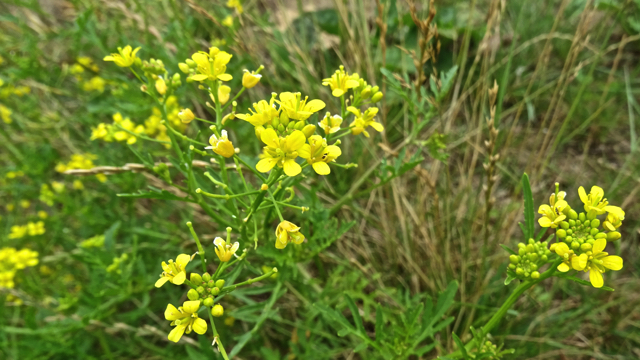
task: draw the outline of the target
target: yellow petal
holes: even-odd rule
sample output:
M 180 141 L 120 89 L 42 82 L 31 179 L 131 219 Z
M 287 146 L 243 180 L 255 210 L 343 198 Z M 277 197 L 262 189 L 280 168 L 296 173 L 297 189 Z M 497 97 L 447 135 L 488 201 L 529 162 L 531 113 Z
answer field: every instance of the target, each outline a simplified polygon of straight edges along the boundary
M 282 149 L 283 151 L 288 152 L 296 151 L 302 147 L 305 143 L 306 139 L 303 132 L 299 130 L 296 130 L 286 137 L 286 149 Z
M 194 81 L 203 81 L 209 78 L 207 77 L 209 76 L 202 74 L 195 74 L 197 75 L 192 75 L 191 78 Z
M 298 155 L 301 157 L 305 159 L 309 159 L 311 157 L 310 150 L 310 145 L 308 144 L 304 144 L 298 151 Z
M 181 268 L 179 269 L 184 269 L 187 264 L 188 264 L 190 260 L 190 256 L 186 254 L 180 254 L 176 259 L 176 264 Z
M 359 81 L 355 80 L 347 80 L 346 85 L 347 88 L 355 88 L 359 86 L 360 85 Z
M 200 305 L 200 301 L 198 300 L 194 301 L 186 301 L 183 303 L 183 307 L 182 307 L 185 312 L 191 314 L 196 313 L 199 309 Z
M 202 335 L 203 334 L 205 334 L 207 330 L 207 325 L 206 321 L 200 318 L 197 318 L 193 323 L 192 327 L 195 332 Z
M 103 61 L 115 61 L 115 58 L 113 56 L 109 55 L 107 57 L 106 55 L 103 59 Z
M 620 207 L 616 206 L 605 206 L 604 210 L 616 216 L 622 220 L 624 220 L 625 213 Z
M 599 239 L 597 239 L 593 245 L 593 250 L 592 248 L 593 255 L 596 255 L 602 252 L 606 246 L 607 241 L 603 238 Z
M 359 117 L 361 115 L 360 110 L 352 106 L 348 106 L 350 107 L 347 107 L 347 111 L 351 112 L 352 113 L 357 117 Z
M 261 140 L 267 145 L 275 148 L 279 147 L 278 136 L 274 129 L 265 129 L 261 134 Z
M 598 186 L 593 186 L 591 189 L 590 194 L 594 196 L 598 200 L 603 198 L 604 197 L 604 193 L 603 189 Z
M 341 89 L 335 89 L 332 91 L 332 95 L 335 97 L 341 97 L 345 92 Z
M 184 317 L 180 311 L 174 306 L 172 304 L 168 304 L 166 309 L 164 313 L 165 317 L 166 320 L 170 320 L 170 321 L 178 319 Z
M 576 270 L 580 271 L 584 270 L 587 264 L 588 259 L 588 255 L 584 254 L 579 255 L 581 256 L 573 256 L 571 259 L 571 266 Z
M 589 275 L 591 284 L 596 288 L 601 288 L 603 285 L 603 278 L 601 273 L 595 269 L 593 269 L 589 271 Z
M 289 92 L 284 92 L 279 94 L 280 101 L 285 102 L 292 100 L 295 100 L 295 96 L 293 93 Z
M 553 212 L 550 206 L 545 204 L 541 205 L 540 206 L 538 212 L 540 214 L 545 215 Z
M 582 202 L 586 204 L 587 202 L 588 204 L 588 198 L 586 193 L 584 189 L 584 187 L 580 186 L 578 190 L 579 196 Z
M 267 158 L 261 160 L 257 163 L 256 168 L 259 172 L 265 173 L 270 171 L 276 164 L 279 160 L 275 158 Z
M 186 328 L 186 325 L 178 325 L 169 333 L 168 338 L 169 340 L 177 343 L 180 339 L 184 333 Z
M 568 264 L 567 264 L 563 262 L 559 265 L 558 265 L 557 269 L 562 272 L 567 272 L 571 269 Z
M 208 68 L 209 66 L 209 57 L 205 54 L 199 52 L 192 55 L 192 59 L 199 67 Z
M 623 266 L 623 260 L 622 258 L 618 256 L 613 255 L 611 256 L 607 256 L 602 259 L 603 263 L 602 265 L 609 269 L 616 271 L 621 270 Z
M 325 150 L 325 151 L 328 155 L 328 157 L 336 158 L 340 156 L 342 154 L 341 149 L 337 146 L 333 145 L 329 145 Z
M 218 79 L 222 81 L 229 81 L 233 79 L 232 75 L 228 74 L 224 73 L 226 74 L 221 74 L 217 76 Z
M 324 162 L 316 162 L 312 164 L 312 166 L 316 173 L 320 175 L 326 175 L 330 174 L 330 168 L 328 164 Z
M 371 122 L 369 125 L 375 129 L 376 131 L 381 132 L 385 129 L 384 128 L 382 124 L 375 122 Z
M 549 218 L 545 217 L 542 217 L 538 219 L 538 221 L 540 226 L 546 228 L 546 227 L 550 227 L 552 224 L 551 220 Z
M 159 288 L 165 284 L 169 279 L 168 277 L 161 277 L 156 281 L 155 286 L 157 288 Z
M 173 279 L 171 279 L 171 282 L 176 285 L 180 285 L 183 284 L 186 278 L 186 273 L 183 271 L 182 271 L 175 275 Z
M 289 159 L 284 162 L 284 171 L 286 175 L 292 177 L 297 175 L 301 172 L 301 168 L 299 164 L 296 163 L 294 159 Z
M 563 242 L 559 242 L 561 243 L 556 243 L 556 245 L 554 249 L 557 254 L 562 257 L 564 257 L 565 254 L 570 252 L 570 250 L 567 244 Z

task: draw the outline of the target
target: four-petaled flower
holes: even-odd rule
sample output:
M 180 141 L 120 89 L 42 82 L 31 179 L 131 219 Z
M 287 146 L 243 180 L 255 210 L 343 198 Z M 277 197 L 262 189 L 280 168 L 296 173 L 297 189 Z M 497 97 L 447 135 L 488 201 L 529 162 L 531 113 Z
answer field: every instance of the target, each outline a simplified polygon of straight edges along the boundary
M 168 304 L 164 314 L 166 319 L 167 320 L 171 321 L 171 325 L 176 327 L 169 333 L 168 337 L 169 341 L 178 342 L 185 332 L 188 334 L 194 331 L 199 334 L 205 334 L 207 330 L 207 325 L 206 321 L 198 317 L 197 312 L 200 307 L 200 300 L 196 301 L 185 301 L 182 307 L 177 308 L 171 304 Z
M 267 145 L 264 149 L 264 158 L 257 163 L 256 168 L 259 171 L 264 173 L 268 172 L 276 165 L 282 168 L 287 176 L 296 176 L 302 171 L 301 166 L 294 161 L 298 156 L 298 151 L 305 143 L 306 138 L 302 132 L 298 130 L 293 131 L 292 133 L 284 138 L 280 138 L 273 129 L 265 129 L 261 134 L 261 140 Z
M 154 286 L 158 288 L 165 284 L 168 281 L 174 284 L 179 285 L 183 284 L 186 278 L 185 268 L 191 259 L 189 255 L 185 254 L 181 254 L 177 257 L 175 262 L 171 259 L 167 263 L 163 261 L 162 264 L 163 272 L 160 278 L 156 282 Z
M 279 102 L 283 111 L 285 111 L 289 119 L 298 121 L 305 120 L 311 116 L 312 114 L 321 110 L 325 107 L 325 103 L 320 100 L 312 100 L 307 102 L 308 96 L 301 100 L 301 94 L 299 93 L 284 92 L 279 95 Z
M 210 149 L 217 154 L 222 156 L 228 158 L 232 157 L 235 153 L 235 149 L 232 143 L 229 139 L 226 130 L 222 130 L 220 138 L 219 138 L 214 134 L 209 138 L 209 142 L 211 146 L 205 147 L 205 149 Z
M 359 79 L 359 75 L 356 73 L 350 75 L 344 70 L 344 66 L 341 65 L 339 70 L 335 70 L 337 71 L 330 77 L 322 80 L 322 85 L 331 87 L 333 97 L 341 97 L 350 89 L 358 87 L 360 84 Z
M 215 251 L 220 261 L 224 262 L 228 262 L 236 252 L 240 246 L 238 242 L 231 244 L 230 242 L 228 243 L 221 238 L 220 237 L 216 237 L 213 242 L 216 247 Z
M 233 78 L 230 74 L 226 74 L 226 66 L 232 57 L 232 55 L 224 51 L 220 51 L 216 46 L 209 49 L 209 53 L 203 52 L 201 51 L 192 55 L 192 60 L 196 63 L 198 74 L 194 74 L 190 78 L 195 81 L 215 80 L 218 79 L 222 81 L 229 81 Z
M 369 133 L 365 129 L 370 126 L 374 128 L 377 132 L 381 132 L 385 129 L 382 124 L 375 122 L 375 117 L 378 112 L 378 108 L 374 107 L 368 108 L 364 113 L 364 114 L 360 112 L 360 110 L 352 106 L 351 106 L 346 109 L 355 115 L 355 119 L 351 125 L 350 124 L 352 135 L 359 135 L 360 133 L 364 133 L 365 137 L 370 137 Z
M 122 67 L 131 67 L 134 63 L 136 59 L 136 53 L 140 50 L 140 46 L 133 50 L 131 46 L 127 44 L 124 48 L 118 47 L 118 53 L 113 53 L 110 55 L 104 57 L 102 61 L 113 61 L 117 66 Z
M 624 213 L 619 207 L 613 206 L 608 206 L 608 202 L 606 198 L 604 198 L 604 193 L 603 189 L 597 186 L 593 186 L 588 196 L 582 186 L 578 190 L 579 196 L 581 200 L 584 204 L 584 208 L 587 212 L 592 214 L 601 215 L 607 212 L 612 212 L 618 214 L 622 211 L 622 216 L 624 219 Z
M 622 269 L 623 265 L 623 260 L 620 256 L 610 255 L 604 251 L 607 241 L 603 238 L 595 240 L 591 251 L 575 257 L 572 262 L 572 266 L 575 270 L 589 272 L 589 276 L 592 286 L 599 288 L 603 286 L 603 277 L 602 275 L 607 269 L 617 271 Z
M 538 213 L 544 215 L 538 221 L 541 227 L 546 227 L 557 228 L 562 221 L 566 219 L 566 216 L 562 212 L 568 205 L 566 201 L 558 197 L 557 201 L 552 201 L 552 206 L 544 204 L 539 207 Z
M 320 121 L 319 126 L 324 130 L 325 134 L 331 134 L 335 133 L 340 130 L 341 125 L 343 121 L 342 117 L 336 114 L 336 115 L 331 116 L 328 111 L 324 118 Z
M 308 144 L 304 144 L 299 151 L 299 156 L 305 159 L 313 168 L 316 173 L 320 175 L 327 175 L 331 172 L 328 163 L 335 161 L 336 158 L 341 155 L 341 151 L 339 147 L 335 145 L 327 145 L 325 139 L 318 135 L 314 135 L 308 138 Z
M 567 244 L 563 242 L 558 242 L 560 243 L 555 243 L 551 245 L 550 250 L 554 251 L 562 258 L 563 262 L 557 266 L 557 270 L 564 272 L 568 272 L 572 267 L 572 258 L 576 257 L 573 251 L 569 248 Z
M 278 249 L 284 249 L 287 245 L 289 241 L 291 241 L 296 244 L 300 244 L 304 241 L 305 237 L 302 233 L 298 232 L 301 228 L 294 224 L 288 221 L 282 221 L 278 226 L 275 233 L 276 235 L 276 240 L 275 247 Z
M 236 114 L 237 118 L 244 120 L 250 123 L 254 126 L 260 126 L 271 123 L 273 119 L 278 117 L 278 111 L 275 107 L 274 103 L 276 98 L 273 96 L 270 102 L 263 100 L 253 104 L 255 112 L 251 109 L 248 110 L 252 113 L 250 114 Z
M 248 89 L 252 88 L 258 84 L 258 83 L 261 79 L 262 75 L 255 73 L 255 71 L 251 71 L 251 72 L 245 69 L 243 74 L 242 83 L 243 87 L 244 87 Z

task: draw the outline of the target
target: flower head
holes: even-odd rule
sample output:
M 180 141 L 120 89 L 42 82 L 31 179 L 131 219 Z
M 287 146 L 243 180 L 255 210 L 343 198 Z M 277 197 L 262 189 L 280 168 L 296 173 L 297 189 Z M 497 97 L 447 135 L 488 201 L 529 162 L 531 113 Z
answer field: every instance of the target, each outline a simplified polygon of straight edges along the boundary
M 539 207 L 538 213 L 544 215 L 538 221 L 541 227 L 546 227 L 557 228 L 562 221 L 566 219 L 566 216 L 562 212 L 568 205 L 566 201 L 562 200 L 558 196 L 558 200 L 553 202 L 552 206 L 544 204 Z
M 265 129 L 261 134 L 261 140 L 268 146 L 264 147 L 263 159 L 259 161 L 256 167 L 257 170 L 264 173 L 268 172 L 276 165 L 284 169 L 285 174 L 289 176 L 296 176 L 302 171 L 301 166 L 294 161 L 298 156 L 298 151 L 305 143 L 306 138 L 302 132 L 297 129 L 290 134 L 283 138 L 278 137 L 277 133 L 272 129 Z
M 243 74 L 242 83 L 243 87 L 247 88 L 248 89 L 252 88 L 258 84 L 258 83 L 261 79 L 262 75 L 255 73 L 255 71 L 249 72 L 249 71 L 245 69 Z
M 131 46 L 128 45 L 123 48 L 118 47 L 118 53 L 113 53 L 103 58 L 104 61 L 113 61 L 117 66 L 122 67 L 131 67 L 134 63 L 136 59 L 136 53 L 140 50 L 140 46 L 133 50 Z
M 320 121 L 319 126 L 324 130 L 325 134 L 331 134 L 335 133 L 340 130 L 340 127 L 343 121 L 342 117 L 336 114 L 336 115 L 331 116 L 329 112 L 327 112 L 324 118 Z
M 244 120 L 250 123 L 254 126 L 260 126 L 271 123 L 273 119 L 278 117 L 279 112 L 276 108 L 274 103 L 276 98 L 273 96 L 270 102 L 263 100 L 253 104 L 255 112 L 251 109 L 248 110 L 252 113 L 250 114 L 236 114 L 237 118 Z
M 558 265 L 557 269 L 562 272 L 566 272 L 570 270 L 572 262 L 572 258 L 576 257 L 573 251 L 569 248 L 567 244 L 563 242 L 555 243 L 551 245 L 550 249 L 558 254 L 564 261 L 559 265 Z
M 205 149 L 211 149 L 217 154 L 227 158 L 231 157 L 235 154 L 235 150 L 233 144 L 229 139 L 226 130 L 222 130 L 220 138 L 219 138 L 214 134 L 209 138 L 209 142 L 211 146 L 206 147 Z
M 378 112 L 378 108 L 374 107 L 368 108 L 364 113 L 364 114 L 360 112 L 360 110 L 352 106 L 351 106 L 346 109 L 355 115 L 355 120 L 350 126 L 353 135 L 358 135 L 363 132 L 366 137 L 370 136 L 366 129 L 369 126 L 373 127 L 376 131 L 381 132 L 385 129 L 382 124 L 375 122 L 375 117 Z
M 159 288 L 163 285 L 168 281 L 174 284 L 179 285 L 183 284 L 186 278 L 185 268 L 191 259 L 189 255 L 185 254 L 181 254 L 177 257 L 175 262 L 171 259 L 167 263 L 163 261 L 162 264 L 163 272 L 160 276 L 162 277 L 155 282 L 155 287 Z
M 356 73 L 350 75 L 344 70 L 344 66 L 341 65 L 339 70 L 336 70 L 334 74 L 329 78 L 323 79 L 322 85 L 331 87 L 333 97 L 341 97 L 350 89 L 358 87 L 360 84 L 359 79 L 359 75 Z
M 182 307 L 176 308 L 172 304 L 168 304 L 164 314 L 166 319 L 167 320 L 171 321 L 171 325 L 176 327 L 169 333 L 168 337 L 169 341 L 178 342 L 185 332 L 188 334 L 194 331 L 199 334 L 205 334 L 207 329 L 207 325 L 206 321 L 198 317 L 197 312 L 200 307 L 200 300 L 196 301 L 185 301 Z
M 603 286 L 603 277 L 602 275 L 607 269 L 617 271 L 622 269 L 623 265 L 623 260 L 620 256 L 610 255 L 604 251 L 607 242 L 603 237 L 594 241 L 592 250 L 575 257 L 572 262 L 572 266 L 575 270 L 589 272 L 589 276 L 592 286 L 599 288 Z
M 275 245 L 277 249 L 284 249 L 290 241 L 296 244 L 300 244 L 304 241 L 305 237 L 302 233 L 298 232 L 301 228 L 294 224 L 288 221 L 282 221 L 278 226 L 275 233 L 276 235 L 276 241 Z
M 283 92 L 279 96 L 279 102 L 283 111 L 285 111 L 289 119 L 298 121 L 305 120 L 311 116 L 312 114 L 321 110 L 325 107 L 325 103 L 320 100 L 314 100 L 308 101 L 308 96 L 302 99 L 300 93 Z
M 195 81 L 215 80 L 218 79 L 224 81 L 229 81 L 233 78 L 230 74 L 226 74 L 226 66 L 232 57 L 232 55 L 224 51 L 220 51 L 216 46 L 209 49 L 209 53 L 203 52 L 201 51 L 192 55 L 192 60 L 196 63 L 198 74 L 194 74 L 190 78 Z
M 224 262 L 228 262 L 236 252 L 239 248 L 239 244 L 240 243 L 236 242 L 232 244 L 225 241 L 221 237 L 216 237 L 213 242 L 216 247 L 215 251 L 220 261 Z
M 606 212 L 612 212 L 618 214 L 622 211 L 622 216 L 624 219 L 624 212 L 618 207 L 612 206 L 608 206 L 608 202 L 606 198 L 604 198 L 604 193 L 603 189 L 597 186 L 593 186 L 589 194 L 587 195 L 583 187 L 581 186 L 578 191 L 581 200 L 584 204 L 585 211 L 591 214 L 600 215 L 604 214 Z
M 195 119 L 195 115 L 193 113 L 189 108 L 184 108 L 186 109 L 182 109 L 178 114 L 178 116 L 182 123 L 186 123 L 187 124 L 194 120 Z
M 328 146 L 325 139 L 318 135 L 314 135 L 308 138 L 308 144 L 304 144 L 299 151 L 299 156 L 307 160 L 307 161 L 313 168 L 316 173 L 320 175 L 327 175 L 331 172 L 328 163 L 335 161 L 336 158 L 341 155 L 341 151 L 339 147 L 335 145 L 330 145 Z
M 620 210 L 618 211 L 608 212 L 606 219 L 603 224 L 604 228 L 610 231 L 614 231 L 622 225 L 622 220 L 624 220 L 624 212 L 621 208 L 613 206 L 609 206 L 608 208 L 616 208 Z

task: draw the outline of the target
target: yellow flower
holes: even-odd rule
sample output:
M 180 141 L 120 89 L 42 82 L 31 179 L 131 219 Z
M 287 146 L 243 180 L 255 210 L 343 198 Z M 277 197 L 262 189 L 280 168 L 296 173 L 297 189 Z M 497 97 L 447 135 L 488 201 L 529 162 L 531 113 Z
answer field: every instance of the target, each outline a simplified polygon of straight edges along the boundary
M 243 74 L 242 83 L 243 87 L 248 88 L 246 89 L 252 88 L 258 84 L 258 83 L 261 79 L 262 75 L 258 74 L 255 73 L 255 71 L 249 72 L 249 71 L 245 69 Z
M 189 108 L 184 108 L 186 109 L 182 109 L 178 114 L 178 118 L 179 117 L 182 123 L 186 123 L 187 124 L 194 120 L 195 119 L 195 115 L 193 113 Z
M 289 119 L 298 121 L 305 120 L 311 116 L 312 114 L 321 110 L 325 107 L 325 103 L 320 100 L 312 100 L 307 102 L 308 97 L 301 99 L 301 93 L 282 92 L 279 96 L 281 108 L 285 111 Z
M 99 70 L 98 66 L 96 65 L 90 57 L 82 56 L 77 58 L 77 63 L 80 64 L 84 67 L 88 68 L 94 72 L 98 72 Z
M 275 247 L 278 249 L 284 249 L 290 241 L 296 244 L 300 244 L 304 241 L 305 237 L 302 233 L 298 232 L 301 228 L 292 223 L 288 221 L 282 221 L 278 226 L 275 233 L 276 235 L 276 240 Z
M 220 51 L 217 47 L 211 47 L 209 53 L 206 53 L 201 51 L 192 55 L 192 59 L 197 65 L 198 74 L 192 75 L 191 79 L 195 81 L 215 80 L 218 79 L 224 81 L 230 81 L 233 77 L 226 73 L 226 66 L 232 57 L 232 55 L 224 51 Z
M 198 317 L 197 312 L 200 307 L 200 301 L 184 301 L 183 306 L 176 309 L 172 304 L 168 304 L 165 313 L 165 319 L 171 321 L 171 325 L 176 327 L 169 333 L 168 337 L 169 341 L 178 342 L 185 332 L 188 334 L 194 331 L 199 334 L 205 334 L 207 330 L 207 325 L 206 321 Z
M 21 226 L 15 225 L 11 227 L 11 232 L 8 237 L 10 239 L 18 239 L 23 237 L 26 236 L 27 232 L 27 226 L 25 225 Z
M 618 214 L 622 211 L 622 216 L 624 219 L 624 212 L 618 207 L 612 206 L 608 206 L 608 202 L 606 198 L 604 198 L 604 193 L 603 189 L 597 186 L 593 186 L 589 194 L 587 195 L 582 185 L 578 190 L 581 201 L 585 204 L 584 208 L 586 212 L 597 215 L 601 215 L 607 212 L 612 212 Z
M 134 63 L 136 59 L 136 53 L 139 51 L 140 47 L 138 47 L 132 51 L 131 46 L 127 45 L 124 49 L 118 46 L 118 54 L 114 53 L 108 56 L 105 56 L 103 60 L 106 61 L 113 61 L 117 66 L 122 67 L 131 67 Z
M 563 242 L 558 242 L 560 243 L 555 243 L 550 246 L 550 250 L 556 252 L 564 261 L 559 265 L 558 265 L 557 269 L 562 272 L 568 272 L 571 268 L 572 258 L 576 257 L 573 251 L 569 248 L 567 244 Z
M 366 129 L 369 126 L 373 127 L 376 131 L 381 132 L 385 129 L 382 124 L 375 122 L 375 117 L 378 112 L 378 108 L 372 107 L 367 109 L 363 115 L 360 110 L 352 106 L 351 106 L 346 109 L 355 115 L 355 121 L 350 125 L 352 134 L 354 135 L 358 135 L 363 132 L 366 138 L 370 136 Z
M 241 14 L 243 13 L 243 7 L 240 1 L 241 0 L 228 0 L 226 6 L 230 8 L 235 8 L 238 13 Z
M 622 209 L 618 208 L 621 212 L 614 211 L 616 212 L 609 212 L 603 224 L 604 228 L 610 231 L 614 231 L 622 225 L 622 220 L 624 220 L 624 211 L 622 211 Z M 611 208 L 615 208 L 617 207 L 611 206 Z
M 299 156 L 307 160 L 307 161 L 313 168 L 316 173 L 320 175 L 327 175 L 331 172 L 328 163 L 335 161 L 336 158 L 341 155 L 341 151 L 339 147 L 335 145 L 331 145 L 327 146 L 325 139 L 318 135 L 314 135 L 308 138 L 308 144 L 304 144 L 299 151 Z
M 48 213 L 45 211 L 41 210 L 37 212 L 38 217 L 42 219 L 46 219 L 48 217 Z
M 266 129 L 261 134 L 261 140 L 267 145 L 264 149 L 264 158 L 257 163 L 256 168 L 260 172 L 264 173 L 268 172 L 276 165 L 282 168 L 287 176 L 297 176 L 301 171 L 301 166 L 294 161 L 298 156 L 298 151 L 305 143 L 306 138 L 301 131 L 295 130 L 289 135 L 284 138 L 279 138 L 276 132 L 272 129 Z
M 339 70 L 338 70 L 329 78 L 323 79 L 322 85 L 331 87 L 333 97 L 341 97 L 350 89 L 358 87 L 360 84 L 359 79 L 359 75 L 355 73 L 351 75 L 344 71 L 344 66 L 341 65 Z
M 230 96 L 231 87 L 225 85 L 221 85 L 218 89 L 217 96 L 222 106 L 228 102 Z M 210 97 L 215 104 L 215 98 L 212 93 L 211 95 L 210 93 Z
M 228 27 L 232 27 L 233 25 L 233 16 L 229 15 L 225 17 L 222 22 L 222 25 Z
M 575 270 L 589 272 L 589 276 L 592 286 L 599 288 L 603 286 L 603 279 L 602 275 L 607 269 L 617 271 L 622 269 L 623 265 L 623 260 L 621 257 L 613 255 L 608 255 L 608 253 L 603 251 L 605 249 L 607 241 L 603 238 L 602 238 L 595 240 L 592 250 L 575 257 L 572 262 L 572 266 Z
M 31 204 L 30 203 L 28 200 L 22 200 L 21 199 L 20 204 L 21 207 L 26 209 L 30 207 Z
M 221 237 L 216 237 L 213 242 L 216 247 L 215 251 L 220 261 L 224 262 L 228 262 L 236 252 L 240 246 L 238 242 L 232 243 L 226 243 Z
M 222 129 L 220 139 L 214 134 L 209 138 L 209 142 L 211 146 L 205 147 L 205 149 L 211 149 L 217 154 L 227 158 L 231 157 L 235 154 L 235 150 L 233 144 L 228 138 L 227 131 Z
M 83 183 L 79 180 L 74 180 L 72 184 L 73 189 L 78 190 L 83 190 L 84 188 L 84 187 Z M 96 177 L 97 177 L 99 181 L 103 182 L 106 181 L 106 177 L 103 176 L 105 175 L 103 174 L 97 174 Z M 104 179 L 104 180 L 101 179 L 104 177 Z M 102 175 L 102 177 L 99 176 Z
M 82 89 L 87 92 L 94 91 L 100 92 L 104 92 L 107 81 L 99 76 L 94 76 L 96 77 L 93 77 L 88 81 L 82 83 Z
M 324 130 L 325 134 L 331 134 L 335 133 L 340 130 L 341 125 L 343 121 L 342 117 L 336 114 L 336 115 L 331 116 L 328 111 L 325 116 L 318 125 Z
M 167 86 L 163 78 L 162 77 L 158 77 L 158 78 L 155 82 L 155 87 L 157 91 L 160 95 L 164 95 L 165 94 L 167 90 Z
M 159 288 L 163 285 L 168 281 L 176 285 L 180 285 L 183 284 L 186 278 L 185 268 L 191 259 L 189 255 L 185 254 L 181 254 L 177 257 L 175 262 L 171 259 L 167 263 L 163 261 L 162 264 L 163 272 L 160 276 L 162 277 L 155 282 L 155 287 Z
M 217 304 L 212 307 L 211 314 L 215 317 L 219 317 L 223 316 L 224 312 L 224 308 L 219 304 Z
M 544 204 L 539 207 L 538 213 L 544 215 L 538 221 L 541 227 L 545 227 L 557 228 L 562 221 L 566 219 L 566 216 L 562 212 L 568 205 L 565 200 L 559 200 L 553 204 L 553 209 L 551 206 Z
M 248 110 L 252 113 L 250 114 L 236 114 L 237 118 L 244 120 L 250 123 L 254 126 L 261 126 L 266 124 L 270 124 L 274 118 L 277 118 L 279 113 L 274 104 L 275 98 L 274 96 L 269 102 L 262 100 L 253 104 L 255 112 L 251 109 Z
M 51 187 L 57 194 L 64 192 L 65 188 L 65 184 L 62 182 L 53 181 L 52 183 L 51 181 Z
M 28 233 L 30 236 L 34 236 L 41 235 L 45 233 L 45 229 L 44 222 L 40 221 L 36 222 L 37 223 L 29 222 L 27 224 L 27 229 Z
M 12 122 L 12 117 L 11 119 L 12 111 L 12 110 L 5 106 L 1 104 L 0 105 L 0 116 L 5 123 L 7 124 L 11 124 Z

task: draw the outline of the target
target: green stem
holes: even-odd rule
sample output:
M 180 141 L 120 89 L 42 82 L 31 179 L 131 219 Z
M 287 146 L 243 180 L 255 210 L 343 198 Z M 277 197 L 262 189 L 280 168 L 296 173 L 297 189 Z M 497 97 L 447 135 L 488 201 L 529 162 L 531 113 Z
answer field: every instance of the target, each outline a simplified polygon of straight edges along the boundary
M 164 123 L 165 127 L 171 131 L 174 135 L 184 140 L 203 146 L 207 146 L 207 144 L 194 140 L 180 133 L 175 130 L 169 125 L 168 121 L 165 120 Z
M 123 131 L 124 131 L 130 134 L 135 137 L 154 142 L 156 142 L 164 144 L 171 144 L 170 142 L 158 140 L 156 139 L 150 138 L 144 135 L 138 134 L 123 127 L 119 124 L 115 123 L 116 127 Z
M 208 312 L 212 329 L 213 335 L 214 335 L 214 339 L 218 346 L 218 349 L 221 354 L 225 360 L 229 360 L 228 356 L 225 350 L 223 345 L 220 340 L 220 337 L 215 326 L 213 317 L 210 310 L 207 307 L 207 312 Z
M 238 155 L 234 154 L 234 160 L 237 160 L 255 174 L 259 179 L 265 183 L 267 182 L 267 179 L 259 172 L 252 167 L 239 157 Z
M 192 236 L 197 244 L 198 252 L 200 256 L 202 264 L 203 272 L 206 272 L 206 265 L 205 252 L 195 231 L 191 222 L 187 222 L 186 225 L 188 226 Z
M 253 283 L 258 282 L 269 277 L 278 272 L 277 268 L 274 267 L 272 270 L 258 277 L 236 284 L 223 288 L 225 292 L 226 291 L 230 292 L 234 290 L 238 287 L 249 285 Z
M 232 194 L 219 195 L 221 194 L 214 194 L 206 192 L 198 188 L 199 189 L 195 189 L 196 193 L 201 194 L 208 197 L 213 198 L 223 199 L 227 200 L 235 198 L 240 197 L 258 194 L 261 192 L 259 191 L 255 191 L 246 193 L 236 194 L 230 195 Z
M 234 98 L 227 102 L 225 106 L 220 109 L 223 111 L 239 97 L 246 89 L 244 86 L 234 97 Z

